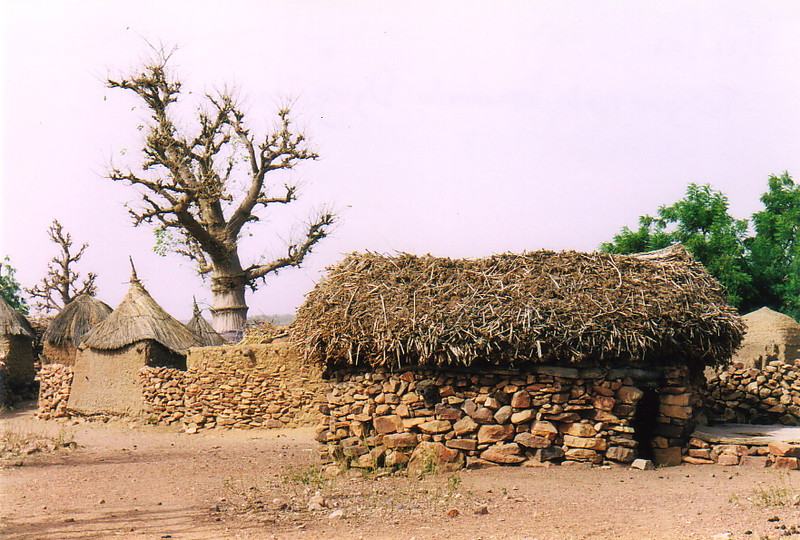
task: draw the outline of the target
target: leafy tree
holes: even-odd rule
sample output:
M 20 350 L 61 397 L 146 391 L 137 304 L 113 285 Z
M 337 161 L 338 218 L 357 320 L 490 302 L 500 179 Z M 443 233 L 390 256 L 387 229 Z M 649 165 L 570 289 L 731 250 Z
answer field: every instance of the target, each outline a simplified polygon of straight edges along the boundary
M 771 175 L 768 182 L 769 190 L 760 198 L 765 210 L 755 213 L 752 218 L 756 234 L 748 242 L 754 286 L 754 295 L 748 299 L 747 308 L 751 309 L 766 305 L 792 316 L 796 319 L 800 319 L 800 184 L 795 184 L 787 171 L 780 176 Z
M 749 273 L 745 240 L 747 232 L 747 220 L 737 220 L 729 215 L 727 197 L 722 193 L 713 189 L 708 185 L 698 185 L 693 183 L 688 186 L 685 198 L 669 206 L 660 206 L 657 217 L 646 215 L 639 218 L 640 227 L 634 232 L 625 226 L 612 242 L 602 244 L 601 250 L 611 253 L 633 253 L 663 248 L 673 243 L 680 242 L 728 289 L 729 301 L 738 308 L 746 297 L 752 296 L 752 279 Z
M 59 253 L 48 264 L 47 273 L 40 283 L 26 291 L 36 302 L 36 307 L 40 310 L 46 312 L 58 310 L 64 307 L 80 294 L 87 294 L 92 296 L 96 294 L 96 288 L 95 284 L 96 274 L 90 272 L 79 286 L 80 274 L 74 270 L 74 265 L 81 259 L 88 244 L 84 243 L 76 253 L 71 253 L 72 241 L 70 233 L 66 232 L 57 220 L 53 220 L 48 232 L 50 239 L 59 246 Z
M 6 256 L 0 264 L 0 293 L 8 304 L 13 308 L 27 316 L 29 310 L 24 299 L 21 294 L 22 290 L 21 286 L 16 280 L 15 276 L 16 270 L 11 266 L 9 258 Z
M 143 207 L 129 210 L 135 225 L 153 224 L 157 232 L 157 252 L 173 251 L 194 261 L 201 275 L 211 277 L 212 309 L 215 328 L 219 333 L 244 331 L 248 307 L 245 298 L 245 287 L 256 289 L 266 276 L 286 267 L 299 266 L 317 243 L 326 236 L 336 217 L 330 212 L 322 211 L 306 224 L 304 237 L 288 244 L 286 254 L 271 261 L 258 261 L 246 267 L 239 259 L 239 241 L 246 225 L 259 219 L 259 210 L 294 202 L 298 195 L 297 185 L 267 183 L 267 178 L 275 178 L 274 171 L 291 170 L 302 161 L 315 160 L 318 156 L 309 146 L 304 135 L 295 131 L 288 108 L 279 109 L 276 129 L 259 137 L 252 134 L 245 121 L 245 114 L 231 93 L 226 91 L 205 95 L 205 106 L 199 110 L 193 128 L 181 129 L 187 124 L 173 108 L 181 96 L 182 83 L 170 74 L 168 63 L 171 54 L 161 51 L 138 72 L 127 78 L 106 81 L 109 87 L 129 90 L 139 98 L 151 117 L 146 126 L 142 161 L 136 171 L 112 169 L 108 177 L 138 187 Z

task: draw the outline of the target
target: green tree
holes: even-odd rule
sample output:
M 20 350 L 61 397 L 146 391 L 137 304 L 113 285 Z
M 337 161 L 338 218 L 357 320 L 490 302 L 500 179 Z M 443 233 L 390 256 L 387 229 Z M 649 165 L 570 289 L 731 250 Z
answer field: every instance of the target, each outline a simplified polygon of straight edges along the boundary
M 771 175 L 768 182 L 768 190 L 760 199 L 764 206 L 764 210 L 754 214 L 752 218 L 755 231 L 755 235 L 747 241 L 750 254 L 750 268 L 753 278 L 753 295 L 747 299 L 746 309 L 753 309 L 765 305 L 788 314 L 796 319 L 800 318 L 800 185 L 794 183 L 787 171 L 779 176 Z
M 660 249 L 678 241 L 728 289 L 728 298 L 732 305 L 740 308 L 744 299 L 752 297 L 752 279 L 748 270 L 747 251 L 745 245 L 748 224 L 746 220 L 737 220 L 729 214 L 727 197 L 722 193 L 712 189 L 710 185 L 698 185 L 693 183 L 688 186 L 685 198 L 669 206 L 660 206 L 656 217 L 646 215 L 639 218 L 640 227 L 634 232 L 625 226 L 612 242 L 602 244 L 601 248 L 604 252 L 625 254 Z
M 9 258 L 6 256 L 0 264 L 0 293 L 8 304 L 15 309 L 26 315 L 28 314 L 28 308 L 23 297 L 21 295 L 22 288 L 16 280 L 15 276 L 16 270 L 11 266 Z

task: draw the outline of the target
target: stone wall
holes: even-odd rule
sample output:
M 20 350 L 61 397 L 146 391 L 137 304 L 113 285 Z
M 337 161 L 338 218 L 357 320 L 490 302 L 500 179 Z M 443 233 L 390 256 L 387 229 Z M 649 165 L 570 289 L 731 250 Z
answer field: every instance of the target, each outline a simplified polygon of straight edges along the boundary
M 684 462 L 694 464 L 715 464 L 725 466 L 749 466 L 757 468 L 772 467 L 777 469 L 800 470 L 800 445 L 778 440 L 750 442 L 744 444 L 716 441 L 709 441 L 699 437 L 694 437 L 690 439 L 687 451 L 683 458 Z
M 42 419 L 46 419 L 69 416 L 67 409 L 67 405 L 73 379 L 73 372 L 71 367 L 55 363 L 42 365 L 38 377 L 40 383 L 38 400 L 39 408 L 37 416 Z
M 777 360 L 771 360 L 763 368 L 747 367 L 741 363 L 735 363 L 707 374 L 708 388 L 707 408 L 710 421 L 733 423 L 800 425 L 800 360 L 790 364 Z
M 697 398 L 690 385 L 686 368 L 668 368 L 659 373 L 634 370 L 579 369 L 539 366 L 526 373 L 486 373 L 424 370 L 411 370 L 403 372 L 343 373 L 334 375 L 325 410 L 327 419 L 316 440 L 326 443 L 328 456 L 337 460 L 345 459 L 354 467 L 396 466 L 414 460 L 415 448 L 448 461 L 450 466 L 465 462 L 469 468 L 498 464 L 540 464 L 547 462 L 630 463 L 640 454 L 651 455 L 657 463 L 678 464 L 692 426 L 693 410 Z M 647 401 L 647 411 L 637 409 Z
M 319 405 L 326 388 L 319 369 L 304 362 L 287 342 L 261 345 L 227 346 L 197 348 L 189 351 L 186 371 L 162 367 L 143 367 L 140 372 L 146 408 L 151 417 L 163 424 L 182 422 L 188 432 L 218 427 L 253 428 L 293 427 L 318 424 L 321 418 Z

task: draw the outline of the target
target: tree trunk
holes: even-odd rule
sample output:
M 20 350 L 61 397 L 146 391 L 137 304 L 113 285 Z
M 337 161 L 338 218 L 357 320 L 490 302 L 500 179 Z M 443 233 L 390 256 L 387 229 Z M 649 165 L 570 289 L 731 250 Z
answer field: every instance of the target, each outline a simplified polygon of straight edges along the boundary
M 221 265 L 215 264 L 212 273 L 212 280 L 211 289 L 213 298 L 211 311 L 213 319 L 212 326 L 222 337 L 229 341 L 238 341 L 243 335 L 246 323 L 248 309 L 245 299 L 245 282 L 243 274 L 238 261 L 231 264 Z

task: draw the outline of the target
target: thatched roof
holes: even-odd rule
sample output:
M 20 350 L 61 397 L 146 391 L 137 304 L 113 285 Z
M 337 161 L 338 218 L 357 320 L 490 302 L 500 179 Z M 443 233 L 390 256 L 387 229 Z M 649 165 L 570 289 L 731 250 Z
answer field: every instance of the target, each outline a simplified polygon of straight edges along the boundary
M 744 327 L 734 308 L 726 303 L 724 288 L 680 245 L 665 250 L 636 256 L 592 253 L 540 251 L 521 254 L 504 254 L 481 259 L 449 259 L 430 256 L 350 254 L 310 293 L 291 328 L 292 340 L 310 357 L 333 367 L 349 365 L 398 367 L 402 365 L 435 365 L 466 366 L 478 361 L 503 366 L 519 366 L 527 362 L 590 365 L 648 364 L 669 362 L 709 364 L 729 357 L 741 340 Z
M 149 294 L 137 278 L 134 271 L 131 279 L 130 288 L 118 307 L 101 323 L 85 334 L 81 346 L 104 350 L 118 349 L 139 341 L 152 340 L 179 354 L 185 354 L 188 348 L 202 345 L 201 340 L 185 326 L 162 309 Z
M 56 346 L 61 346 L 68 343 L 78 346 L 84 335 L 93 327 L 104 320 L 112 313 L 112 309 L 105 303 L 88 295 L 83 294 L 77 296 L 58 313 L 51 321 L 43 337 L 43 341 Z
M 770 309 L 763 307 L 741 317 L 748 328 L 740 347 L 735 353 L 733 360 L 742 362 L 748 365 L 753 365 L 760 356 L 766 356 L 770 350 L 774 350 L 778 358 L 782 361 L 790 363 L 796 359 L 800 359 L 800 323 L 789 316 Z
M 194 334 L 199 337 L 204 346 L 216 346 L 226 343 L 225 339 L 216 332 L 208 321 L 202 317 L 201 311 L 195 300 L 193 307 L 193 315 L 187 324 L 187 328 Z
M 8 305 L 4 298 L 0 294 L 0 335 L 23 335 L 32 338 L 34 337 L 34 333 L 27 319 L 19 312 Z

